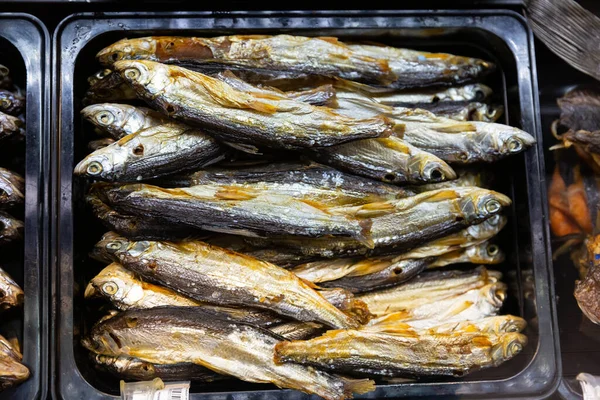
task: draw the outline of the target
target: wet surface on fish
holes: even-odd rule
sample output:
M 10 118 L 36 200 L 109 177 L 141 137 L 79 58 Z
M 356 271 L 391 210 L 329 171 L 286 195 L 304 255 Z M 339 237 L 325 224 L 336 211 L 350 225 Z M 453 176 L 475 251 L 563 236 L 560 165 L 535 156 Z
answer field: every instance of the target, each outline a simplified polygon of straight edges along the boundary
M 0 112 L 2 112 L 10 115 L 17 116 L 23 113 L 25 109 L 25 98 L 17 94 L 5 89 L 0 89 Z
M 30 373 L 27 367 L 22 364 L 22 354 L 12 346 L 10 342 L 0 335 L 0 391 L 7 389 L 24 381 L 29 377 Z M 2 273 L 0 269 L 0 277 Z
M 25 137 L 25 123 L 20 119 L 16 117 L 0 112 L 0 140 L 7 138 L 14 138 L 21 139 Z

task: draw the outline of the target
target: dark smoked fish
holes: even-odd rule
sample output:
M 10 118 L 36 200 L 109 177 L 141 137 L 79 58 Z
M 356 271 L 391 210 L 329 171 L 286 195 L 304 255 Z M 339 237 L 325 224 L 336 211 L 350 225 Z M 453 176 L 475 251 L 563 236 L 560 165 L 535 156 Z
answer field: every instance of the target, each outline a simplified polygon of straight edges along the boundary
M 352 380 L 335 376 L 315 369 L 293 364 L 275 365 L 273 358 L 273 349 L 283 338 L 263 329 L 221 318 L 217 318 L 196 308 L 182 307 L 184 308 L 163 307 L 151 309 L 126 311 L 95 326 L 83 342 L 84 346 L 96 354 L 121 357 L 134 357 L 147 362 L 163 364 L 194 363 L 208 368 L 220 374 L 233 376 L 245 381 L 261 383 L 272 383 L 282 388 L 289 388 L 319 395 L 327 400 L 335 400 L 349 398 L 353 393 L 364 393 L 374 389 L 374 382 L 366 379 Z
M 114 187 L 105 192 L 109 203 L 117 209 L 131 215 L 157 217 L 182 225 L 205 230 L 249 236 L 284 235 L 297 235 L 313 237 L 331 234 L 355 237 L 368 243 L 370 221 L 330 212 L 331 207 L 310 197 L 281 194 L 267 188 L 251 187 L 243 189 L 235 186 L 203 184 L 185 188 L 166 189 L 146 184 L 133 184 Z
M 2 112 L 10 115 L 17 116 L 23 113 L 25 109 L 25 98 L 20 95 L 4 89 L 0 89 L 0 112 Z
M 320 322 L 332 327 L 347 327 L 358 326 L 356 319 L 344 313 L 334 306 L 308 284 L 302 281 L 289 271 L 271 264 L 198 241 L 186 241 L 177 243 L 144 241 L 134 242 L 121 237 L 108 236 L 96 246 L 104 248 L 129 270 L 151 281 L 165 286 L 196 300 L 224 306 L 252 307 L 269 310 L 298 320 Z
M 26 366 L 22 364 L 22 354 L 10 342 L 0 335 L 0 392 L 24 381 L 30 376 L 30 372 Z
M 130 86 L 125 83 L 119 74 L 105 68 L 87 79 L 90 86 L 83 100 L 83 104 L 86 105 L 115 101 L 127 101 L 137 99 L 137 96 Z
M 169 116 L 193 124 L 200 124 L 216 137 L 229 142 L 293 149 L 320 146 L 329 146 L 363 138 L 385 137 L 390 135 L 394 126 L 387 118 L 378 116 L 365 119 L 357 119 L 341 115 L 329 108 L 315 106 L 275 94 L 267 96 L 237 90 L 230 85 L 218 79 L 180 67 L 162 64 L 151 61 L 120 61 L 114 64 L 114 68 L 134 89 L 138 96 Z
M 25 137 L 25 125 L 24 121 L 19 118 L 0 112 L 0 139 L 10 138 L 21 139 Z

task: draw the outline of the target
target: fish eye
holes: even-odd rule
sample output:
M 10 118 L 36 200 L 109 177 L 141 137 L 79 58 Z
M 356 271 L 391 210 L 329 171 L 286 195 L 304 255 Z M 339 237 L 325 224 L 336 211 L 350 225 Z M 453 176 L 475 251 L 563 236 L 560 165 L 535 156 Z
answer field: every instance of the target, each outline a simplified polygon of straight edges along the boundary
M 511 324 L 506 328 L 506 332 L 517 332 L 519 331 L 519 327 L 517 325 Z
M 501 208 L 501 205 L 498 200 L 492 199 L 485 203 L 485 210 L 490 213 L 494 213 L 498 212 Z
M 129 79 L 133 80 L 137 80 L 141 75 L 141 73 L 139 69 L 135 68 L 129 68 L 124 71 L 124 75 Z
M 107 111 L 101 111 L 97 116 L 96 120 L 100 123 L 104 125 L 106 125 L 110 124 L 115 120 L 114 116 L 111 112 Z
M 1 103 L 2 107 L 7 108 L 11 106 L 11 101 L 8 99 L 5 98 L 1 100 Z
M 485 94 L 482 90 L 478 89 L 475 92 L 475 96 L 474 100 L 479 101 L 484 100 L 485 98 Z
M 121 58 L 121 53 L 119 52 L 116 52 L 112 53 L 110 57 L 111 57 L 112 61 L 116 61 L 115 62 L 121 59 L 122 57 Z
M 487 254 L 492 257 L 498 254 L 499 252 L 499 247 L 496 245 L 492 244 L 487 247 Z
M 115 251 L 119 250 L 122 246 L 122 243 L 117 241 L 113 241 L 115 242 L 110 242 L 106 244 L 106 249 L 108 250 Z
M 103 169 L 103 168 L 100 162 L 94 161 L 95 162 L 91 162 L 87 168 L 87 173 L 91 175 L 97 175 L 101 173 Z
M 509 355 L 513 355 L 519 353 L 523 348 L 522 344 L 516 341 L 514 341 L 510 343 L 508 347 L 507 352 Z
M 0 65 L 0 75 L 5 76 L 9 75 L 10 71 L 8 70 L 10 69 L 3 65 Z
M 465 152 L 461 152 L 458 157 L 462 161 L 467 161 L 468 159 L 468 154 Z
M 103 283 L 102 290 L 103 292 L 109 295 L 113 295 L 117 293 L 118 289 L 118 287 L 116 283 L 112 282 L 108 282 L 104 284 Z
M 508 141 L 507 145 L 510 152 L 518 152 L 522 150 L 523 149 L 523 145 L 521 141 L 519 139 L 513 138 Z

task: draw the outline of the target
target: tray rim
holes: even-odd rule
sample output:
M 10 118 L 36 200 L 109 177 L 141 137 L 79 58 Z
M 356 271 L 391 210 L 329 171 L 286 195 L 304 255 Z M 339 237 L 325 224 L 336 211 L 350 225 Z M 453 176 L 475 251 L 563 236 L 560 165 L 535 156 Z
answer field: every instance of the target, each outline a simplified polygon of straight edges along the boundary
M 549 247 L 549 230 L 546 222 L 547 210 L 545 195 L 543 148 L 537 91 L 537 74 L 535 70 L 535 52 L 532 33 L 522 15 L 510 10 L 435 10 L 435 16 L 440 18 L 449 17 L 469 18 L 470 27 L 486 30 L 503 39 L 515 56 L 514 43 L 508 42 L 499 31 L 492 31 L 480 21 L 490 17 L 503 17 L 513 22 L 515 29 L 520 29 L 527 47 L 517 58 L 517 67 L 521 75 L 520 62 L 525 62 L 529 75 L 530 85 L 523 87 L 519 77 L 521 107 L 526 97 L 533 107 L 530 121 L 520 121 L 531 126 L 530 133 L 534 134 L 538 142 L 526 155 L 526 164 L 530 173 L 527 177 L 528 190 L 530 212 L 533 204 L 541 206 L 536 214 L 540 220 L 531 222 L 532 247 L 544 258 L 542 267 L 538 265 L 542 260 L 534 258 L 534 271 L 536 278 L 536 297 L 543 296 L 544 306 L 548 308 L 548 321 L 544 321 L 544 327 L 552 331 L 551 336 L 543 333 L 539 336 L 538 349 L 543 345 L 553 362 L 545 372 L 552 376 L 534 392 L 529 393 L 530 398 L 542 398 L 555 392 L 562 375 L 559 346 L 556 339 L 558 332 L 554 296 L 553 271 Z M 57 159 L 53 164 L 53 181 L 57 190 L 52 209 L 53 220 L 58 222 L 52 232 L 55 237 L 54 243 L 59 243 L 59 230 L 65 227 L 72 239 L 72 219 L 64 222 L 60 210 L 66 204 L 71 219 L 71 193 L 69 189 L 72 179 L 70 172 L 66 170 L 68 185 L 58 179 L 65 179 L 58 167 L 63 156 L 62 127 L 62 99 L 65 95 L 72 102 L 72 93 L 64 93 L 61 70 L 63 58 L 58 56 L 66 50 L 60 48 L 62 36 L 69 27 L 75 24 L 82 30 L 83 21 L 90 21 L 94 26 L 94 19 L 124 20 L 145 18 L 145 27 L 136 26 L 135 30 L 152 30 L 151 24 L 163 18 L 178 19 L 218 20 L 232 18 L 259 19 L 281 17 L 293 18 L 302 17 L 320 19 L 340 17 L 361 19 L 374 17 L 405 18 L 412 16 L 431 16 L 431 10 L 345 10 L 293 11 L 228 11 L 222 12 L 202 11 L 180 12 L 123 12 L 79 13 L 71 14 L 60 22 L 53 34 L 53 82 L 55 88 L 52 101 L 57 113 L 53 121 L 55 133 L 52 150 Z M 502 384 L 513 388 L 518 381 L 525 381 L 532 378 L 526 376 L 539 359 L 537 350 L 530 364 L 513 377 L 490 381 L 380 385 L 376 391 L 361 398 L 374 398 L 379 396 L 394 397 L 413 395 L 479 395 L 494 393 L 481 390 L 487 385 Z M 57 351 L 61 337 L 56 329 L 63 322 L 63 314 L 55 308 L 53 321 L 52 374 L 51 390 L 54 398 L 61 398 L 63 382 Z M 53 298 L 56 304 L 67 306 L 72 313 L 72 297 L 65 303 L 60 292 L 61 265 L 63 254 L 53 246 L 54 257 Z M 243 392 L 199 393 L 190 396 L 195 399 L 222 399 L 226 397 L 242 398 L 268 396 L 276 392 L 269 390 L 258 390 Z M 93 37 L 110 31 L 131 29 L 127 24 L 113 23 L 110 29 L 102 28 L 91 37 L 85 32 L 73 41 L 70 50 L 79 52 Z M 87 382 L 76 368 L 77 379 L 96 392 L 94 398 L 118 398 L 101 392 Z M 72 282 L 73 272 L 71 240 L 67 258 L 70 263 L 66 272 Z M 515 397 L 524 398 L 520 389 L 514 389 L 504 397 Z M 236 27 L 225 24 L 214 24 L 221 29 L 235 29 Z M 308 397 L 301 394 L 297 396 L 287 389 L 286 395 L 292 397 Z M 66 64 L 74 68 L 75 54 Z M 161 30 L 175 30 L 175 26 L 162 26 Z M 456 388 L 451 391 L 441 391 L 441 386 Z M 66 196 L 59 190 L 63 186 L 69 191 Z M 280 29 L 283 27 L 270 25 L 266 29 Z M 342 28 L 341 26 L 322 26 L 329 29 Z M 72 334 L 72 314 L 69 328 Z M 72 355 L 72 344 L 67 351 Z M 375 25 L 361 28 L 377 28 Z M 408 26 L 396 26 L 397 30 Z M 526 386 L 537 384 L 530 381 Z M 397 389 L 388 392 L 382 389 Z M 521 93 L 521 89 L 525 89 L 527 94 Z M 206 29 L 198 25 L 197 29 Z
M 14 46 L 20 54 L 26 66 L 26 100 L 27 108 L 26 119 L 25 218 L 24 256 L 23 260 L 25 301 L 23 306 L 24 362 L 30 369 L 33 376 L 19 386 L 0 393 L 0 400 L 12 396 L 27 398 L 46 399 L 48 392 L 48 346 L 49 342 L 48 319 L 49 309 L 48 238 L 49 226 L 48 221 L 49 191 L 50 183 L 48 150 L 50 103 L 49 89 L 50 67 L 50 35 L 45 25 L 34 15 L 16 12 L 0 13 L 0 35 Z M 19 47 L 15 36 L 23 35 L 22 29 L 29 35 L 35 35 L 40 47 L 39 52 Z M 32 356 L 26 347 L 34 348 L 36 363 L 32 364 Z M 20 22 L 17 27 L 13 24 L 16 20 Z M 30 153 L 36 157 L 27 157 Z M 33 338 L 33 343 L 27 345 Z M 30 292 L 33 287 L 34 295 Z

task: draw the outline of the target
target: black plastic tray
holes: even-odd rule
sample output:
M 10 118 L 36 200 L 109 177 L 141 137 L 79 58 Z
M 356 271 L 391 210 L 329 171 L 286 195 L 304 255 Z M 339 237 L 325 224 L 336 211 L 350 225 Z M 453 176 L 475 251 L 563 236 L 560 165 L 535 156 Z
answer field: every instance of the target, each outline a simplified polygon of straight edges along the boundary
M 26 178 L 26 193 L 24 209 L 11 211 L 17 216 L 24 219 L 25 227 L 24 243 L 3 248 L 0 264 L 23 288 L 25 295 L 23 308 L 0 315 L 0 332 L 17 334 L 24 357 L 23 362 L 31 370 L 31 378 L 19 386 L 0 392 L 0 399 L 45 399 L 47 395 L 47 377 L 49 361 L 47 357 L 48 333 L 48 309 L 47 238 L 48 228 L 46 215 L 49 174 L 46 142 L 49 136 L 47 107 L 49 103 L 48 83 L 50 74 L 49 67 L 49 36 L 47 30 L 39 20 L 31 15 L 6 13 L 0 15 L 0 62 L 10 68 L 14 82 L 26 90 L 26 144 L 8 148 L 5 144 L 0 151 L 3 155 L 0 166 L 11 168 Z
M 529 323 L 527 334 L 531 342 L 522 354 L 498 368 L 486 370 L 462 379 L 399 384 L 382 384 L 364 398 L 431 396 L 543 398 L 555 391 L 561 375 L 555 314 L 552 272 L 550 268 L 542 143 L 540 136 L 533 40 L 525 20 L 517 13 L 506 11 L 413 11 L 399 12 L 379 11 L 342 11 L 300 12 L 160 13 L 140 13 L 78 14 L 68 17 L 57 27 L 54 37 L 54 94 L 56 141 L 54 145 L 56 195 L 53 210 L 57 226 L 53 231 L 54 293 L 52 393 L 55 398 L 74 399 L 99 399 L 118 395 L 118 380 L 93 371 L 79 340 L 95 317 L 82 299 L 86 282 L 103 267 L 89 260 L 86 255 L 104 231 L 82 202 L 88 182 L 72 177 L 73 165 L 84 156 L 90 128 L 80 122 L 81 99 L 87 86 L 86 78 L 100 67 L 94 60 L 95 52 L 120 38 L 159 34 L 210 36 L 238 33 L 286 33 L 333 36 L 350 39 L 376 40 L 393 45 L 477 56 L 495 61 L 501 68 L 488 82 L 502 98 L 507 110 L 507 122 L 531 133 L 541 140 L 525 154 L 502 162 L 495 166 L 499 189 L 515 200 L 500 243 L 510 258 L 501 267 L 512 290 L 504 311 L 523 316 Z M 299 392 L 279 391 L 273 386 L 237 383 L 192 387 L 193 399 L 258 398 L 307 398 Z

